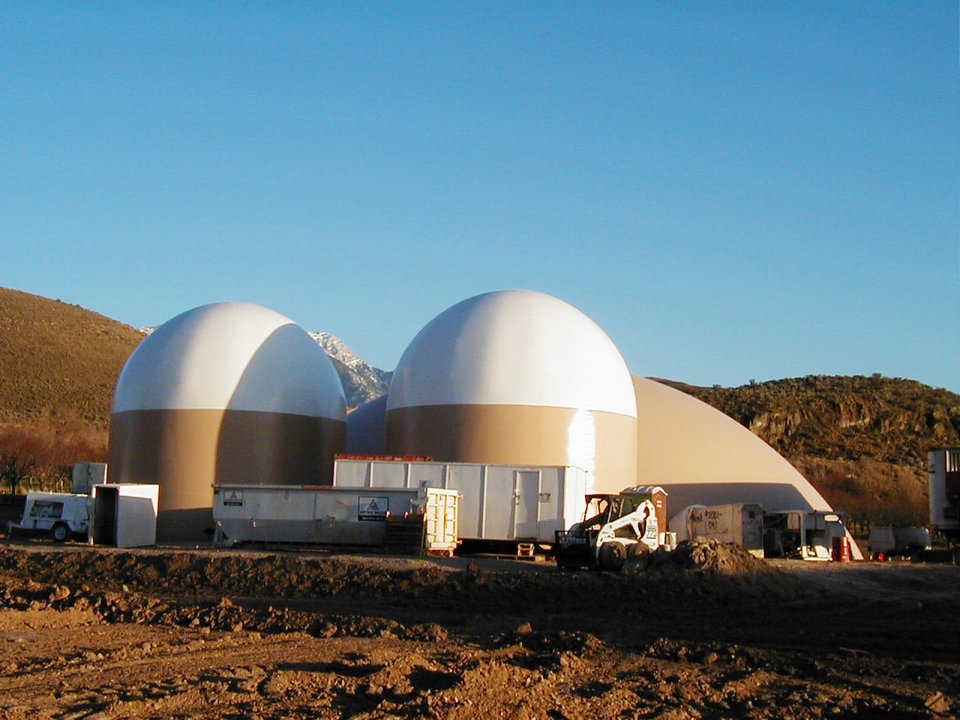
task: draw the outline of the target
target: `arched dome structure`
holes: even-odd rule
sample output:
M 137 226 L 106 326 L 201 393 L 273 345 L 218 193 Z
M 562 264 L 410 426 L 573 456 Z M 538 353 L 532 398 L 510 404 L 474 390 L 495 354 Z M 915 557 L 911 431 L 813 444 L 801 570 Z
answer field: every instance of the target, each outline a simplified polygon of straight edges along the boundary
M 387 452 L 398 455 L 427 455 L 443 461 L 541 465 L 574 465 L 594 473 L 596 487 L 634 485 L 637 413 L 629 370 L 615 344 L 597 324 L 574 307 L 550 295 L 522 289 L 481 294 L 452 306 L 428 323 L 407 347 L 394 373 L 386 405 Z
M 117 382 L 111 414 L 109 464 L 111 481 L 160 484 L 158 535 L 161 539 L 195 538 L 211 525 L 212 485 L 218 483 L 261 484 L 330 484 L 334 454 L 342 451 L 345 431 L 345 400 L 341 382 L 329 358 L 294 321 L 270 309 L 249 303 L 229 302 L 201 306 L 173 318 L 150 334 L 128 359 Z
M 354 455 L 386 455 L 385 415 L 387 396 L 383 395 L 361 405 L 348 414 L 346 420 L 346 443 L 345 452 Z
M 637 449 L 637 474 L 644 484 L 662 486 L 668 493 L 668 512 L 671 516 L 691 504 L 759 503 L 767 510 L 807 510 L 830 511 L 830 506 L 811 484 L 785 459 L 759 437 L 725 414 L 687 394 L 651 379 L 634 376 L 633 380 L 637 403 L 645 409 L 638 422 Z

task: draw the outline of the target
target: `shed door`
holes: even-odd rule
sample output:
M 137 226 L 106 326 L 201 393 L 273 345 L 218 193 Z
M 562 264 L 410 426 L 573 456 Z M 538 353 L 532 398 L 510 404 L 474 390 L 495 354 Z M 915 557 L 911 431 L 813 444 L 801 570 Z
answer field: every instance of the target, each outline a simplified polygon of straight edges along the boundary
M 536 538 L 539 534 L 540 471 L 515 471 L 515 483 L 517 503 L 516 509 L 515 538 Z

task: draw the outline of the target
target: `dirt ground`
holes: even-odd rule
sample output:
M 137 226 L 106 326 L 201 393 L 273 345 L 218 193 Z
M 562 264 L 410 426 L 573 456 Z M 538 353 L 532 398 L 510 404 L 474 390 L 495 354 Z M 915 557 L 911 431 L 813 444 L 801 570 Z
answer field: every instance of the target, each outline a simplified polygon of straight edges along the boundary
M 715 552 L 706 560 L 702 549 L 684 561 L 651 561 L 620 574 L 561 572 L 549 564 L 485 558 L 429 559 L 298 551 L 157 549 L 130 551 L 20 540 L 0 543 L 0 718 L 168 718 L 569 718 L 948 718 L 960 709 L 960 567 L 904 564 L 731 563 Z

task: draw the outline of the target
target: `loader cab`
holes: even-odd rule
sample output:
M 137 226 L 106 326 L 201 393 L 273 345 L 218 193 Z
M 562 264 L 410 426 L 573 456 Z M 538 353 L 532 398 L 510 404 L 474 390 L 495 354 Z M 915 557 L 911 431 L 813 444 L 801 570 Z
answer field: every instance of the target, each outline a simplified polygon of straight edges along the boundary
M 612 496 L 604 494 L 605 495 L 587 495 L 586 500 L 586 506 L 582 521 L 574 527 L 573 532 L 579 537 L 589 537 L 591 533 L 595 537 L 599 530 L 613 518 L 611 518 L 612 500 L 617 499 Z
M 631 487 L 618 494 L 592 494 L 585 496 L 585 510 L 583 520 L 575 524 L 567 531 L 557 531 L 554 552 L 559 569 L 583 566 L 611 570 L 619 570 L 628 556 L 638 551 L 637 545 L 642 545 L 652 550 L 659 546 L 659 536 L 656 509 L 649 492 L 641 492 Z

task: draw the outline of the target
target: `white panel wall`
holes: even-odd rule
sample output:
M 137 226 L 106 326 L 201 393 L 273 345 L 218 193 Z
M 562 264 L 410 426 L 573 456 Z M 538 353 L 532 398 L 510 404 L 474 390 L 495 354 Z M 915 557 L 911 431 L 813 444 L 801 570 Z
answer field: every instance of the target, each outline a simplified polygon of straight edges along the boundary
M 460 507 L 460 537 L 465 538 L 483 538 L 484 465 L 469 465 L 451 464 L 447 467 L 446 488 L 459 490 L 461 494 Z
M 408 463 L 400 462 L 374 462 L 370 463 L 371 469 L 369 481 L 370 487 L 387 488 L 402 488 L 406 487 L 406 475 Z

